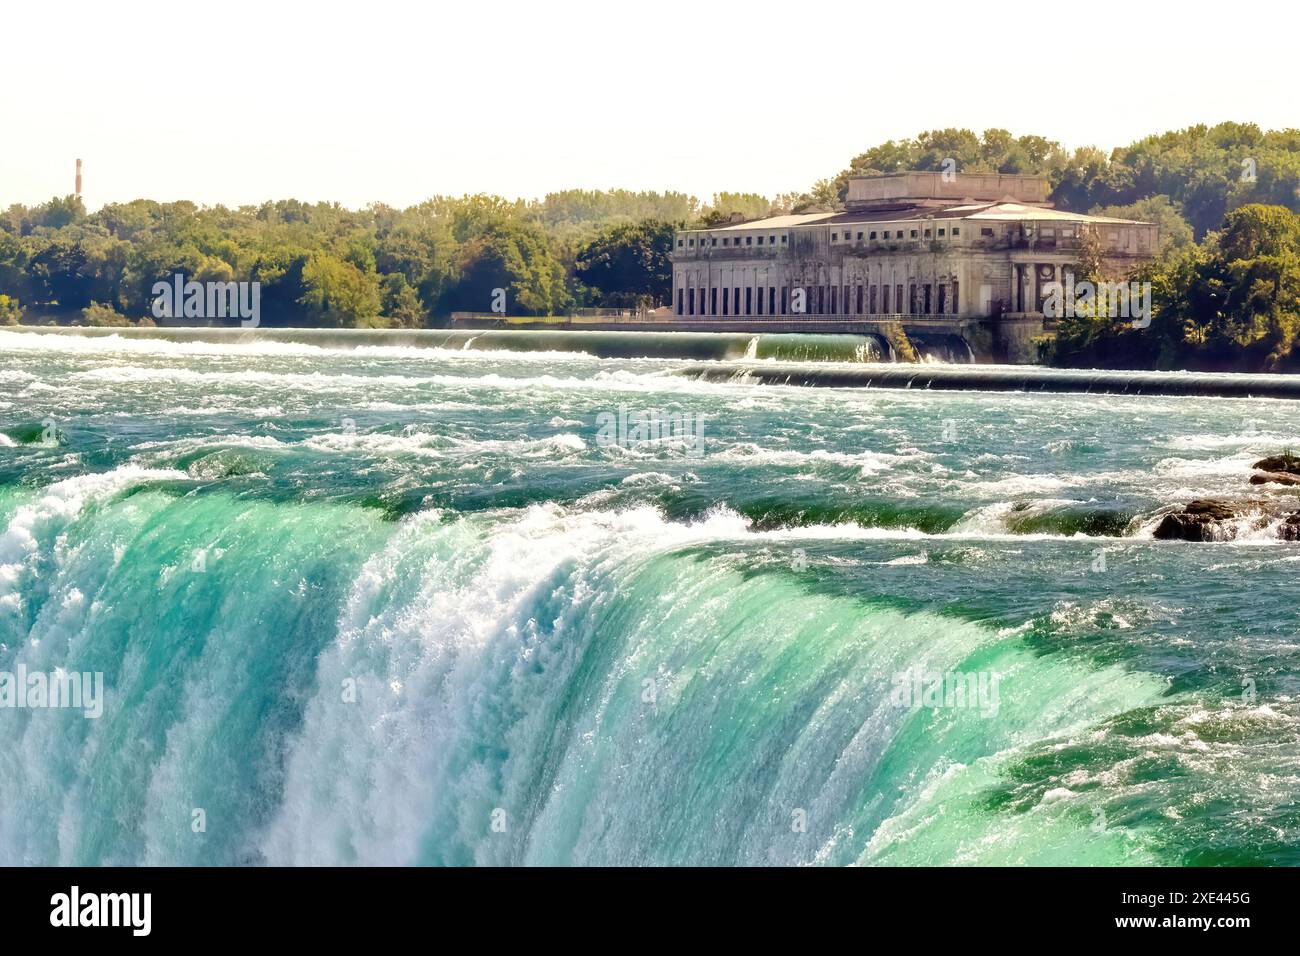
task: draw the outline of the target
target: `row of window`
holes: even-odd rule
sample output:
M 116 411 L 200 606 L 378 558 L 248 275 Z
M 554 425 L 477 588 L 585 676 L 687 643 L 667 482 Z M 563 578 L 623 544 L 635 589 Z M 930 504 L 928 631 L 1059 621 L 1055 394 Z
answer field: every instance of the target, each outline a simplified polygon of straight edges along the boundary
M 901 240 L 906 237 L 912 239 L 931 239 L 932 228 L 903 230 L 864 230 L 856 232 L 856 241 L 888 241 L 892 239 Z M 776 235 L 721 237 L 721 247 L 738 247 L 742 245 L 749 246 L 765 246 L 775 246 L 779 243 Z M 853 231 L 834 231 L 829 238 L 832 243 L 855 242 Z M 719 236 L 699 237 L 699 247 L 718 247 Z M 696 237 L 678 237 L 677 248 L 696 248 Z M 946 238 L 950 227 L 938 227 L 937 238 Z M 950 229 L 952 237 L 961 237 L 961 227 L 955 226 Z M 993 228 L 981 228 L 981 236 L 993 236 Z M 779 237 L 781 245 L 788 245 L 788 236 L 782 233 Z
M 830 241 L 835 244 L 869 241 L 924 240 L 934 238 L 961 237 L 961 226 L 948 227 L 868 230 L 850 231 L 835 231 L 830 234 Z M 721 247 L 778 245 L 778 235 L 751 235 L 721 238 Z M 697 238 L 692 236 L 677 239 L 677 248 L 696 248 Z M 698 239 L 699 247 L 718 247 L 719 237 L 705 236 Z M 1056 228 L 1044 227 L 1039 234 L 1044 238 L 1054 238 L 1057 234 Z M 980 237 L 993 237 L 996 231 L 991 227 L 980 227 Z M 1071 238 L 1075 235 L 1073 228 L 1061 228 L 1060 237 Z M 1119 238 L 1119 233 L 1113 230 L 1107 233 L 1107 240 L 1114 244 Z M 788 245 L 788 235 L 782 233 L 779 237 L 779 245 Z M 1145 243 L 1145 234 L 1138 232 L 1138 244 Z M 1033 226 L 1026 226 L 1025 233 L 1032 234 Z
M 891 230 L 880 230 L 878 236 L 878 231 L 868 231 L 865 236 L 870 240 L 891 240 Z M 911 239 L 923 238 L 928 239 L 932 237 L 932 229 L 926 228 L 922 230 L 914 229 L 907 230 Z M 854 242 L 853 232 L 843 232 L 842 241 L 847 242 Z M 947 237 L 947 227 L 939 227 L 937 231 L 937 237 L 942 238 Z M 904 239 L 904 230 L 894 230 L 892 239 Z M 841 242 L 841 235 L 837 232 L 831 232 L 831 243 Z M 951 233 L 952 237 L 960 237 L 960 227 L 951 227 Z M 864 241 L 864 231 L 857 231 L 856 236 L 856 241 Z M 991 235 L 993 230 L 986 230 L 986 234 Z
M 765 237 L 768 245 L 773 246 L 777 245 L 777 235 L 770 235 L 766 237 L 761 235 L 757 236 L 749 235 L 744 237 L 744 245 L 751 246 L 755 245 L 755 238 L 758 246 L 763 246 Z M 740 247 L 742 237 L 736 236 L 734 240 L 730 237 L 723 237 L 721 243 L 724 248 L 732 245 Z M 718 237 L 700 237 L 699 243 L 702 248 L 707 244 L 716 247 L 718 243 Z M 677 246 L 682 249 L 684 242 L 691 248 L 695 247 L 696 239 L 692 237 L 685 239 L 678 237 Z M 779 236 L 781 245 L 788 245 L 788 235 L 783 234 Z
M 685 316 L 772 315 L 807 315 L 955 314 L 958 309 L 959 283 L 954 281 L 948 283 L 926 283 L 797 287 L 694 288 L 677 290 L 677 314 Z M 906 309 L 902 308 L 906 289 Z

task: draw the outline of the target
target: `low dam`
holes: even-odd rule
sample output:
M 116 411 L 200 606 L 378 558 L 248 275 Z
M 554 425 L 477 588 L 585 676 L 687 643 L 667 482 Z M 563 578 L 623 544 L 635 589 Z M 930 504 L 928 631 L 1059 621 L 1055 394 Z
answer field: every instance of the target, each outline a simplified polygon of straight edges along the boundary
M 743 381 L 751 383 L 842 388 L 865 388 L 1073 393 L 1093 393 L 1129 395 L 1300 399 L 1300 376 L 1231 373 L 1118 371 L 1011 366 L 951 366 L 884 363 L 854 367 L 787 363 L 758 363 L 739 369 L 693 364 L 680 372 L 684 375 L 708 381 Z
M 957 349 L 935 352 L 919 346 L 924 357 L 941 360 L 902 364 L 890 361 L 890 347 L 881 336 L 842 334 L 491 329 L 371 330 L 367 329 L 30 327 L 0 328 L 0 352 L 6 333 L 67 338 L 106 338 L 249 346 L 277 343 L 333 350 L 380 348 L 444 349 L 465 352 L 521 352 L 582 354 L 601 359 L 642 359 L 684 362 L 672 373 L 705 380 L 820 387 L 1081 393 L 1300 399 L 1300 376 L 1260 374 L 1059 369 L 1036 366 L 971 364 Z
M 890 349 L 882 336 L 869 334 L 805 334 L 691 331 L 687 332 L 530 329 L 419 329 L 341 329 L 166 327 L 149 328 L 21 326 L 4 329 L 28 334 L 76 337 L 108 337 L 233 345 L 271 342 L 334 349 L 381 347 L 437 348 L 470 351 L 554 352 L 587 354 L 597 358 L 636 358 L 717 361 L 751 359 L 821 362 L 868 362 L 890 357 Z

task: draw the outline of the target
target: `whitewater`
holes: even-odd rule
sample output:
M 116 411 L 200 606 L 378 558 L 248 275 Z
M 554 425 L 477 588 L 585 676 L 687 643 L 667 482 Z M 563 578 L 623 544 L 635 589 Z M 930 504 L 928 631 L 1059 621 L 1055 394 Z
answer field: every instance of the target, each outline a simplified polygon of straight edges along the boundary
M 0 708 L 0 865 L 523 865 L 1300 864 L 1300 551 L 1263 518 L 1244 519 L 1234 542 L 1155 541 L 1159 516 L 1198 497 L 1262 494 L 1246 487 L 1253 460 L 1300 445 L 1300 405 L 1276 399 L 794 387 L 756 376 L 773 361 L 743 343 L 735 356 L 600 357 L 585 351 L 474 349 L 472 337 L 420 349 L 374 337 L 342 349 L 312 340 L 190 341 L 0 333 L 0 672 L 103 674 L 102 716 L 48 708 Z M 997 708 L 898 705 L 900 673 L 996 675 Z M 622 409 L 704 421 L 702 450 L 668 438 L 607 442 L 599 418 Z

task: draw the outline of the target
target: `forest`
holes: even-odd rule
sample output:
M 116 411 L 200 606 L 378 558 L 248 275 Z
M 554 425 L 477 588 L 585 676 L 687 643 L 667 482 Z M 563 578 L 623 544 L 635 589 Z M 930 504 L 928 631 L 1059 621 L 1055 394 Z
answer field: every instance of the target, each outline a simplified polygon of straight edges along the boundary
M 1056 208 L 1155 221 L 1161 226 L 1162 254 L 1136 277 L 1153 283 L 1154 322 L 1144 330 L 1100 316 L 1068 319 L 1040 345 L 1044 362 L 1122 367 L 1294 369 L 1300 304 L 1300 130 L 1265 131 L 1252 124 L 1224 123 L 1157 134 L 1108 152 L 1096 147 L 1069 149 L 1041 136 L 947 128 L 873 146 L 804 191 L 768 197 L 742 192 L 719 192 L 706 201 L 682 193 L 573 189 L 529 201 L 485 195 L 432 198 L 404 210 L 376 203 L 360 210 L 288 199 L 235 208 L 141 199 L 87 211 L 77 197 L 57 197 L 37 206 L 12 205 L 0 213 L 0 322 L 124 325 L 150 321 L 153 283 L 179 273 L 199 281 L 259 281 L 264 326 L 405 327 L 440 326 L 453 311 L 489 311 L 495 289 L 505 289 L 510 314 L 545 315 L 592 307 L 623 308 L 667 303 L 671 281 L 670 252 L 674 228 L 769 215 L 841 208 L 851 176 L 919 169 L 1046 175 Z

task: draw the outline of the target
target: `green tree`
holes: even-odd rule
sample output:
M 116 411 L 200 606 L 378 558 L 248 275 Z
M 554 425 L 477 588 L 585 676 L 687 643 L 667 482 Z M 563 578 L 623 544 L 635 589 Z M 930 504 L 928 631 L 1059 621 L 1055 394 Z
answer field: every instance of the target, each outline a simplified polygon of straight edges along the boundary
M 580 280 L 601 292 L 603 306 L 626 307 L 642 304 L 659 305 L 667 303 L 672 289 L 672 271 L 671 254 L 676 228 L 670 223 L 648 220 L 636 224 L 614 226 L 605 229 L 586 245 L 577 257 L 576 270 Z
M 389 326 L 403 328 L 418 328 L 425 326 L 427 314 L 418 294 L 401 273 L 390 273 L 382 276 L 380 281 L 381 303 L 382 313 Z
M 564 272 L 539 231 L 521 223 L 506 220 L 464 244 L 456 282 L 443 297 L 442 308 L 446 311 L 491 311 L 497 299 L 497 289 L 504 290 L 506 310 L 512 314 L 546 315 L 563 311 L 572 299 L 566 286 Z
M 1137 330 L 1128 319 L 1109 317 L 1099 312 L 1062 321 L 1049 355 L 1054 363 L 1074 366 L 1144 368 L 1192 368 L 1212 370 L 1294 370 L 1300 362 L 1296 345 L 1300 330 L 1300 217 L 1284 207 L 1249 204 L 1229 212 L 1220 232 L 1209 234 L 1201 244 L 1170 248 L 1162 257 L 1143 266 L 1131 277 L 1134 281 L 1151 283 L 1153 310 L 1151 326 Z
M 132 324 L 127 317 L 117 312 L 112 306 L 96 302 L 92 302 L 81 311 L 81 320 L 75 324 L 94 326 L 126 327 Z
M 772 203 L 765 197 L 757 194 L 747 193 L 720 192 L 715 194 L 711 203 L 705 209 L 700 218 L 700 223 L 705 226 L 717 225 L 731 221 L 733 217 L 739 217 L 744 220 L 752 220 L 764 218 L 771 214 Z
M 364 327 L 373 323 L 380 315 L 380 299 L 376 274 L 366 272 L 353 264 L 323 253 L 316 253 L 309 258 L 302 269 L 303 292 L 298 301 L 312 323 L 330 327 Z
M 0 325 L 18 325 L 23 315 L 23 309 L 17 299 L 4 294 L 0 294 Z

